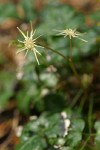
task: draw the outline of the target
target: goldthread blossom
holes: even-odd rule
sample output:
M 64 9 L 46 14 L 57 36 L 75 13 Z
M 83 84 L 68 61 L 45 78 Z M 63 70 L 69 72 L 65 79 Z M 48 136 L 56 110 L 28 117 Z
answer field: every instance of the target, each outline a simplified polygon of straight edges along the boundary
M 69 28 L 70 29 L 60 30 L 55 30 L 59 32 L 57 35 L 63 35 L 65 37 L 69 36 L 70 39 L 75 38 L 77 38 L 85 42 L 89 42 L 81 38 L 81 37 L 83 34 L 77 31 L 75 30 L 77 29 L 73 29 L 73 30 Z
M 39 64 L 40 64 L 38 59 L 37 54 L 41 55 L 41 53 L 35 48 L 40 47 L 42 47 L 43 49 L 43 47 L 36 44 L 36 41 L 40 36 L 36 38 L 33 38 L 34 35 L 36 30 L 35 29 L 33 33 L 33 28 L 30 33 L 29 35 L 28 30 L 26 36 L 17 26 L 17 28 L 22 35 L 23 35 L 24 39 L 23 41 L 19 40 L 18 39 L 19 42 L 24 44 L 23 48 L 20 49 L 16 52 L 17 54 L 23 51 L 26 51 L 25 56 L 24 56 L 25 58 L 29 50 L 32 50 L 34 53 L 36 60 L 39 66 Z

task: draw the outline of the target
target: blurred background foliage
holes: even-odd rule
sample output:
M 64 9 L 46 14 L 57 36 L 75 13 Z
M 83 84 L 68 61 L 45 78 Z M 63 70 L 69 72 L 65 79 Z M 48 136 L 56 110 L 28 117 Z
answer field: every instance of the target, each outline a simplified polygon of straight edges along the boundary
M 100 2 L 95 0 L 74 0 L 76 1 L 68 0 L 15 0 L 0 0 L 0 142 L 0 149 L 5 150 L 25 150 L 23 149 L 32 150 L 54 150 L 58 149 L 65 150 L 100 150 Z M 17 39 L 22 38 L 22 37 L 17 30 L 17 25 L 24 32 L 31 30 L 30 25 L 30 20 L 32 23 L 33 29 L 36 29 L 35 37 L 42 35 L 38 40 L 38 44 L 46 46 L 42 49 L 37 49 L 41 52 L 42 56 L 39 56 L 40 65 L 38 66 L 36 61 L 32 52 L 29 52 L 25 60 L 23 53 L 16 55 L 17 46 L 16 45 Z M 69 57 L 69 45 L 70 47 L 69 39 L 58 36 L 56 30 L 63 30 L 67 28 L 77 29 L 80 32 L 84 33 L 82 37 L 89 42 L 85 43 L 77 39 L 72 39 L 72 51 L 73 61 L 84 86 L 84 89 L 81 88 L 69 65 L 68 59 Z M 64 123 L 60 113 L 65 111 L 71 123 L 67 136 L 63 137 L 64 131 Z M 59 55 L 50 50 L 49 47 L 66 56 L 66 61 Z M 23 128 L 22 135 L 20 130 Z

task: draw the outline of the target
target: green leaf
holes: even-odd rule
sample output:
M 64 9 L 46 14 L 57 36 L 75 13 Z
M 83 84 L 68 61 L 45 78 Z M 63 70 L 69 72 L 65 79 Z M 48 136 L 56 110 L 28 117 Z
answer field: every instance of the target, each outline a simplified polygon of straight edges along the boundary
M 85 124 L 83 120 L 81 119 L 73 119 L 71 123 L 70 131 L 69 132 L 67 138 L 66 136 L 66 141 L 69 146 L 71 147 L 75 147 L 79 144 L 82 139 L 82 132 L 84 128 Z
M 85 126 L 85 124 L 84 120 L 80 119 L 74 119 L 73 118 L 71 127 L 73 131 L 82 132 Z
M 94 127 L 96 129 L 97 133 L 100 133 L 100 121 L 96 121 Z
M 95 21 L 100 21 L 100 10 L 98 10 L 90 14 L 90 18 L 94 20 Z
M 31 82 L 29 81 L 24 81 L 23 86 L 23 88 L 18 92 L 17 97 L 17 105 L 21 112 L 25 113 L 23 114 L 28 114 L 29 112 L 29 107 L 30 109 L 29 105 L 30 107 L 30 101 L 31 103 L 33 99 L 35 94 L 36 94 L 37 90 L 36 89 L 35 84 L 31 84 Z
M 59 29 L 62 30 L 66 28 L 73 28 L 73 24 L 74 24 L 74 28 L 78 28 L 83 22 L 84 24 L 84 19 L 83 15 L 78 13 L 72 8 L 66 5 L 62 5 L 58 3 L 59 4 L 53 5 L 47 5 L 44 9 L 41 14 L 41 17 L 43 21 L 40 25 L 38 29 L 39 34 L 42 34 L 47 33 L 49 35 L 56 35 L 56 33 L 57 32 L 53 31 Z
M 72 148 L 73 147 L 63 146 L 65 147 L 61 147 L 61 150 L 76 150 Z
M 25 15 L 25 19 L 26 21 L 30 21 L 34 19 L 36 17 L 36 13 L 34 7 L 34 1 L 32 0 L 21 0 L 20 3 L 20 4 L 23 8 Z
M 71 147 L 75 147 L 79 144 L 82 139 L 82 134 L 81 133 L 76 131 L 77 132 L 70 132 L 68 135 L 67 140 L 67 144 Z
M 60 115 L 57 114 L 53 114 L 53 116 L 48 117 L 49 122 L 48 127 L 45 132 L 46 135 L 50 138 L 54 138 L 58 136 L 59 135 L 61 135 L 62 130 L 60 120 L 61 120 Z
M 50 148 L 50 150 L 53 149 L 50 147 L 54 147 L 54 145 L 58 145 L 64 149 L 67 148 L 65 149 L 71 150 L 75 150 L 72 148 L 74 148 L 79 144 L 82 139 L 82 131 L 84 127 L 84 121 L 80 119 L 74 119 L 71 124 L 70 128 L 68 132 L 68 134 L 65 138 L 63 137 L 64 123 L 61 117 L 61 114 L 59 113 L 42 113 L 40 117 L 35 120 L 31 121 L 24 127 L 21 137 L 19 147 L 20 148 L 22 147 L 27 148 L 29 146 L 31 147 L 27 150 L 31 150 L 33 148 L 30 146 L 32 141 L 33 144 L 37 138 L 37 141 L 41 140 L 38 144 L 37 142 L 37 147 L 34 147 L 35 148 L 40 148 L 40 143 L 41 145 L 41 150 L 42 150 L 42 147 L 47 146 L 46 149 L 48 146 L 48 150 Z M 42 143 L 46 140 L 47 145 Z M 27 145 L 26 142 L 26 141 L 29 141 Z M 25 143 L 25 147 L 24 145 L 23 143 Z M 32 138 L 35 137 L 36 139 Z M 78 121 L 78 125 L 75 124 L 77 124 Z M 75 121 L 77 120 L 77 122 Z M 35 144 L 33 145 L 35 146 Z M 19 150 L 21 149 L 17 149 Z M 22 148 L 21 150 L 23 150 Z
M 6 105 L 7 101 L 9 101 L 9 98 L 13 95 L 14 91 L 13 87 L 14 88 L 15 75 L 14 72 L 8 72 L 2 71 L 4 72 L 0 72 L 0 107 L 4 107 L 2 106 Z
M 61 92 L 57 93 L 52 93 L 52 92 L 48 94 L 43 98 L 44 102 L 45 110 L 54 112 L 58 112 L 66 107 L 65 104 L 65 99 L 63 95 L 64 94 L 59 93 Z
M 96 131 L 95 142 L 97 147 L 99 148 L 100 146 L 100 121 L 96 121 L 94 127 Z
M 78 39 L 73 38 L 72 41 L 72 49 L 73 47 L 72 53 L 73 57 L 78 58 L 92 54 L 98 52 L 98 48 L 97 46 L 96 39 L 99 34 L 99 33 L 95 28 L 95 26 L 92 26 L 92 29 L 87 27 L 86 28 L 85 18 L 82 14 L 78 12 L 73 8 L 66 5 L 62 5 L 58 3 L 53 5 L 54 4 L 47 5 L 41 13 L 41 18 L 42 22 L 41 23 L 38 27 L 37 34 L 39 35 L 43 34 L 43 37 L 49 46 L 50 47 L 55 50 L 61 52 L 63 55 L 68 56 L 69 56 L 69 39 L 68 37 L 64 38 L 63 36 L 57 36 L 57 31 L 55 30 L 63 30 L 67 28 L 77 29 L 78 31 L 83 33 L 82 37 L 84 39 L 88 41 L 89 42 L 85 43 L 82 41 Z M 53 63 L 57 64 L 59 62 L 60 65 L 63 61 L 63 59 L 62 57 L 57 55 L 58 54 L 50 53 Z M 85 35 L 84 33 L 85 31 L 86 33 Z
M 5 21 L 5 19 L 10 18 L 18 18 L 18 17 L 15 5 L 12 3 L 7 3 L 3 4 L 0 4 L 0 22 Z
M 24 149 L 29 150 L 44 150 L 45 146 L 46 148 L 46 144 L 45 140 L 37 135 L 34 136 L 28 139 L 25 139 L 27 140 L 16 147 L 16 150 L 26 150 Z

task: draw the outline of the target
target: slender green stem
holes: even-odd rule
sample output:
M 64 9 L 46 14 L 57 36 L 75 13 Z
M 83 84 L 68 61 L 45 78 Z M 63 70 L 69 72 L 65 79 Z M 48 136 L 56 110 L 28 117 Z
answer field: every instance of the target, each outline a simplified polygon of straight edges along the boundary
M 88 141 L 90 140 L 90 136 L 89 136 L 84 143 L 80 150 L 83 150 L 85 147 Z
M 84 95 L 80 101 L 80 106 L 79 107 L 80 109 L 80 113 L 82 113 L 84 105 L 87 99 L 87 94 L 85 92 Z
M 77 79 L 81 86 L 81 80 L 77 72 L 73 63 L 71 59 L 69 57 L 69 63 L 72 70 Z
M 79 72 L 77 72 L 72 60 L 72 42 L 70 38 L 70 52 L 69 63 L 72 70 L 80 84 L 82 86 L 80 77 L 78 73 Z
M 72 62 L 72 42 L 70 38 L 70 58 Z
M 49 50 L 50 50 L 64 58 L 66 61 L 67 59 L 68 58 L 61 53 L 49 47 L 38 44 L 39 45 Z
M 72 70 L 80 84 L 82 86 L 80 77 L 76 70 L 74 65 L 72 61 L 72 43 L 70 38 L 70 52 L 69 63 Z M 61 53 L 49 47 L 43 45 L 37 44 L 39 45 L 49 50 L 50 50 L 64 58 L 66 61 L 67 59 L 68 58 Z
M 96 133 L 82 133 L 83 135 L 90 136 L 96 136 L 98 134 Z
M 84 90 L 80 89 L 74 98 L 71 104 L 70 108 L 71 108 L 76 104 L 83 92 L 83 91 Z
M 70 54 L 69 63 L 72 70 L 80 84 L 81 86 L 81 80 L 73 64 L 72 59 L 72 43 L 70 38 Z M 59 55 L 65 59 L 66 61 L 67 59 L 68 58 L 61 53 L 49 47 L 38 44 L 39 45 L 46 48 L 47 49 L 48 49 Z
M 89 129 L 89 133 L 91 133 L 92 125 L 92 116 L 93 104 L 93 96 L 91 96 L 90 99 L 89 107 L 88 116 L 88 123 Z

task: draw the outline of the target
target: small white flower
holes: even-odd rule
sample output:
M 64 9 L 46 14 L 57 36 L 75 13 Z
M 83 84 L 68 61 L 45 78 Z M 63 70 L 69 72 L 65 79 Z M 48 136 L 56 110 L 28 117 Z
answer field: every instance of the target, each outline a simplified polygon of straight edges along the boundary
M 69 28 L 70 29 L 60 30 L 55 30 L 59 32 L 57 35 L 63 35 L 64 37 L 69 36 L 70 39 L 75 38 L 77 38 L 85 42 L 88 42 L 80 37 L 83 36 L 81 35 L 83 34 L 77 31 L 75 30 L 77 29 L 73 29 L 73 30 Z
M 68 133 L 70 125 L 70 121 L 67 117 L 67 116 L 66 112 L 61 112 L 61 116 L 63 120 L 63 136 L 64 138 L 67 134 L 68 136 Z
M 68 128 L 70 125 L 70 120 L 69 119 L 65 119 L 64 121 L 65 125 L 65 129 L 69 129 Z
M 70 124 L 70 120 L 69 119 L 65 119 L 64 121 L 65 131 L 63 136 L 65 137 L 68 133 L 69 128 Z
M 25 35 L 17 26 L 17 28 L 22 35 L 23 35 L 24 39 L 23 41 L 18 40 L 19 42 L 24 44 L 23 48 L 19 49 L 17 52 L 17 54 L 21 52 L 26 50 L 25 56 L 25 58 L 29 50 L 32 50 L 34 53 L 36 60 L 39 66 L 39 61 L 37 57 L 37 54 L 41 55 L 41 53 L 35 48 L 38 47 L 42 47 L 43 49 L 43 47 L 36 44 L 36 39 L 40 37 L 40 36 L 36 38 L 33 38 L 34 35 L 36 30 L 33 32 L 33 30 L 31 30 L 30 35 L 27 30 L 27 35 Z
M 61 112 L 61 116 L 64 120 L 65 118 L 66 120 L 67 116 L 66 112 Z

